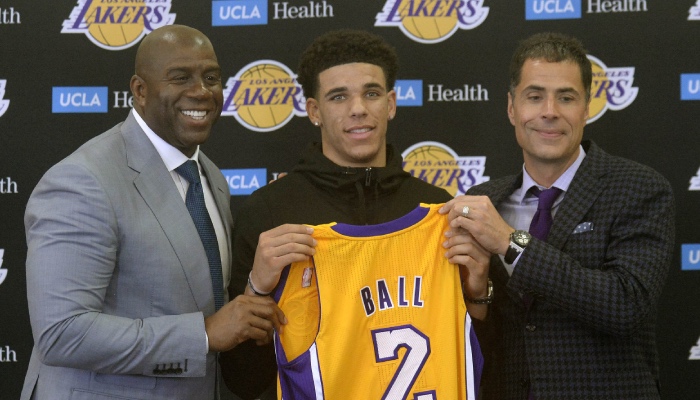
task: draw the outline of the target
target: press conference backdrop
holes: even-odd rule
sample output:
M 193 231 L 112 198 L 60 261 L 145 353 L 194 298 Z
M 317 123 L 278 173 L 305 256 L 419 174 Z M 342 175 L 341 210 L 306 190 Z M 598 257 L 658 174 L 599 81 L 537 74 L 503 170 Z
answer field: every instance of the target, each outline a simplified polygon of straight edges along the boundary
M 396 85 L 398 115 L 389 127 L 389 139 L 404 155 L 409 172 L 458 195 L 477 183 L 517 171 L 523 160 L 506 114 L 509 59 L 518 41 L 539 31 L 557 31 L 575 35 L 585 43 L 594 71 L 591 116 L 583 137 L 594 140 L 609 152 L 636 160 L 660 171 L 673 185 L 678 209 L 676 251 L 660 306 L 659 327 L 663 394 L 666 399 L 700 399 L 700 125 L 700 0 L 371 0 L 279 1 L 245 0 L 226 1 L 144 0 L 0 0 L 0 399 L 18 399 L 33 343 L 27 308 L 25 277 L 26 247 L 22 217 L 29 195 L 45 171 L 84 142 L 125 119 L 132 103 L 129 85 L 137 45 L 146 34 L 161 25 L 174 23 L 195 26 L 211 38 L 224 73 L 224 112 L 203 150 L 221 167 L 231 187 L 233 213 L 249 193 L 293 166 L 306 143 L 321 138 L 304 113 L 305 100 L 294 77 L 299 53 L 320 33 L 339 28 L 358 28 L 380 34 L 395 46 L 402 62 Z

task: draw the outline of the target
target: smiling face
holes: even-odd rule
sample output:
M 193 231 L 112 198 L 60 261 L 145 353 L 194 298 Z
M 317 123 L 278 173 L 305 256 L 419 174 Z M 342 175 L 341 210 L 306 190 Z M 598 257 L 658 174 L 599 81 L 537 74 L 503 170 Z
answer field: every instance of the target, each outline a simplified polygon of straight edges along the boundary
M 384 73 L 380 66 L 366 63 L 350 63 L 335 66 L 322 71 L 318 77 L 318 89 L 315 98 L 307 99 L 307 112 L 313 124 L 318 123 L 321 129 L 323 154 L 337 165 L 356 167 L 382 167 L 386 165 L 386 137 L 388 121 L 394 117 L 396 110 L 396 93 L 392 90 L 387 90 Z
M 198 31 L 185 27 L 172 26 L 163 32 L 155 31 L 148 35 L 158 34 L 148 42 L 144 41 L 137 55 L 137 70 L 131 82 L 131 88 L 134 95 L 135 109 L 153 131 L 164 140 L 189 157 L 194 153 L 197 147 L 208 139 L 213 125 L 221 114 L 223 101 L 223 97 L 220 68 L 212 46 L 208 39 Z
M 555 175 L 563 173 L 577 158 L 581 141 L 588 116 L 588 102 L 578 65 L 572 62 L 549 62 L 539 59 L 528 59 L 523 65 L 520 82 L 508 96 L 508 114 L 510 121 L 514 126 L 517 140 L 523 151 L 525 166 L 531 175 L 543 170 Z

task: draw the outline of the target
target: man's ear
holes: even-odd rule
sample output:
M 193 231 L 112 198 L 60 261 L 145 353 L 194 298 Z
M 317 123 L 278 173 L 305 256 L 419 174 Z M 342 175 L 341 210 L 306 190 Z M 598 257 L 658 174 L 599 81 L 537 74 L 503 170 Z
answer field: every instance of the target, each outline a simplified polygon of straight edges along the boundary
M 145 100 L 147 93 L 147 86 L 145 82 L 142 78 L 137 75 L 133 75 L 130 82 L 130 87 L 133 97 L 134 104 L 138 104 L 142 109 L 145 105 Z
M 317 100 L 313 98 L 307 98 L 306 104 L 305 109 L 306 107 L 307 114 L 312 124 L 316 126 L 321 126 L 320 110 L 319 109 Z
M 392 90 L 388 92 L 388 119 L 391 120 L 395 117 L 397 110 L 397 97 L 396 93 L 392 88 Z
M 508 103 L 507 107 L 507 111 L 508 117 L 512 125 L 515 126 L 515 121 L 514 108 L 513 110 L 514 104 L 513 106 L 514 101 L 513 97 L 510 91 L 507 94 Z

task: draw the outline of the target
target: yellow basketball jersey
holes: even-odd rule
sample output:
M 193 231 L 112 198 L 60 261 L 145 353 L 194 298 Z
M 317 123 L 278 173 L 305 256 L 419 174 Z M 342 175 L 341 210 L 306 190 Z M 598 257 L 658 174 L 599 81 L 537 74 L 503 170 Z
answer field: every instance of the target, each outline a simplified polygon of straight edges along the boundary
M 333 400 L 351 399 L 474 400 L 481 368 L 481 355 L 463 299 L 457 266 L 448 262 L 442 245 L 448 225 L 447 217 L 438 213 L 439 205 L 422 205 L 400 219 L 379 225 L 359 226 L 333 223 L 315 226 L 313 236 L 318 242 L 315 256 L 310 260 L 293 264 L 284 271 L 275 297 L 289 322 L 275 338 L 279 374 L 278 398 L 286 400 L 298 399 Z

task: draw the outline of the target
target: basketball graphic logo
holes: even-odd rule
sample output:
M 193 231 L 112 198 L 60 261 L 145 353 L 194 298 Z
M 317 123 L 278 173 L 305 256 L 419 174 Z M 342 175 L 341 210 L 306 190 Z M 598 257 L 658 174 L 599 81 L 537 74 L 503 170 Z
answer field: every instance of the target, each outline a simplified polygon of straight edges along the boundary
M 68 19 L 64 21 L 61 33 L 84 33 L 95 45 L 108 50 L 123 50 L 136 44 L 147 34 L 157 28 L 174 23 L 175 14 L 170 14 L 171 0 L 78 0 L 78 4 L 74 8 Z
M 413 0 L 388 0 L 385 4 L 382 11 L 376 15 L 375 26 L 384 26 L 399 27 L 404 34 L 416 42 L 430 44 L 441 42 L 449 38 L 459 29 L 467 30 L 475 28 L 480 25 L 488 17 L 489 7 L 483 7 L 484 0 L 426 0 L 418 2 Z
M 484 176 L 486 156 L 463 157 L 458 155 L 449 147 L 439 142 L 427 141 L 412 145 L 402 153 L 404 170 L 408 172 L 413 176 L 444 189 L 454 196 L 463 194 L 472 186 L 488 181 L 490 177 Z
M 261 132 L 268 132 L 281 128 L 294 116 L 306 117 L 305 102 L 301 87 L 296 80 L 296 76 L 287 66 L 272 60 L 260 60 L 251 63 L 242 68 L 235 77 L 229 78 L 224 89 L 224 103 L 222 116 L 234 116 L 242 125 L 251 130 Z
M 617 111 L 625 108 L 635 100 L 638 93 L 638 88 L 632 86 L 634 79 L 635 68 L 631 67 L 609 68 L 600 60 L 588 54 L 587 58 L 591 61 L 592 67 L 591 101 L 589 107 L 589 116 L 588 123 L 594 122 L 598 119 L 609 109 Z

